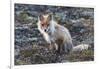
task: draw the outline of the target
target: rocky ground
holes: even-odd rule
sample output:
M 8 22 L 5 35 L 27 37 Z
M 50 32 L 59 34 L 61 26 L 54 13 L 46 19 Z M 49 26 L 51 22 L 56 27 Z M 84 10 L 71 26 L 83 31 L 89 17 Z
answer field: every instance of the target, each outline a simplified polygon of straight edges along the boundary
M 55 63 L 68 62 L 88 61 L 93 61 L 94 59 L 94 9 L 92 8 L 72 7 L 66 7 L 58 6 L 60 7 L 52 6 L 38 5 L 20 4 L 15 4 L 15 22 L 14 26 L 15 34 L 15 53 L 14 51 L 15 59 L 15 65 L 35 64 Z M 88 44 L 92 47 L 91 48 L 87 50 L 85 50 L 81 52 L 74 52 L 76 53 L 71 52 L 70 54 L 59 54 L 53 51 L 48 50 L 47 46 L 48 46 L 40 33 L 37 28 L 37 18 L 39 14 L 40 13 L 45 11 L 48 11 L 53 13 L 55 20 L 56 20 L 62 25 L 69 29 L 70 32 L 73 39 L 73 42 L 74 46 L 78 45 L 83 43 Z

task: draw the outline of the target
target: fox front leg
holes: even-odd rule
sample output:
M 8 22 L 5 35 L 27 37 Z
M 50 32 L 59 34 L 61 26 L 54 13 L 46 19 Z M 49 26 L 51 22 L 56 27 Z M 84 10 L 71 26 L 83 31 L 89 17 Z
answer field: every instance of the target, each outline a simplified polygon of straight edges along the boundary
M 51 50 L 53 49 L 52 44 L 49 44 L 48 48 L 49 47 L 48 49 Z
M 58 46 L 55 42 L 54 44 L 54 48 L 57 52 L 58 48 Z
M 51 44 L 49 44 L 49 50 L 52 50 L 57 51 L 58 50 L 58 46 L 55 42 L 51 42 Z
M 58 45 L 55 43 L 51 43 L 52 45 L 52 50 L 57 51 L 58 49 Z

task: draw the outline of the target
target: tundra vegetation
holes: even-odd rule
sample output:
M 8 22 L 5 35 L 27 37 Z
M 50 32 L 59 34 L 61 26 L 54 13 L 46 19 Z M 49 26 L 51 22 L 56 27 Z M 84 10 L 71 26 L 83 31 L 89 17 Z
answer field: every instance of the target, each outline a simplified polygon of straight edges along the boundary
M 15 21 L 14 28 L 15 32 L 14 34 L 15 36 L 14 51 L 15 65 L 21 65 L 38 64 L 42 64 L 55 63 L 72 62 L 93 61 L 94 59 L 94 9 L 92 8 L 77 7 L 73 7 L 55 6 L 38 5 L 24 4 L 15 4 L 15 12 L 14 17 L 15 15 Z M 71 52 L 68 54 L 63 54 L 65 53 L 59 54 L 54 51 L 52 51 L 48 50 L 48 45 L 39 31 L 38 32 L 37 26 L 38 14 L 44 12 L 44 11 L 48 11 L 53 13 L 55 20 L 56 20 L 62 25 L 69 29 L 70 32 L 73 40 L 73 45 L 76 46 L 82 44 L 86 44 L 90 46 L 88 49 L 80 51 Z

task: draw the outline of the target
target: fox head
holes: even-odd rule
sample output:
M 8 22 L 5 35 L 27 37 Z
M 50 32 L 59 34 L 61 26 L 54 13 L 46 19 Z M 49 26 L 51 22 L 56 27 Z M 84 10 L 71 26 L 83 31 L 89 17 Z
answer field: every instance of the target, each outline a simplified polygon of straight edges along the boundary
M 40 15 L 38 18 L 38 19 L 40 22 L 41 29 L 45 31 L 46 32 L 47 32 L 50 26 L 50 23 L 52 19 L 52 15 L 50 14 L 42 14 L 44 15 Z

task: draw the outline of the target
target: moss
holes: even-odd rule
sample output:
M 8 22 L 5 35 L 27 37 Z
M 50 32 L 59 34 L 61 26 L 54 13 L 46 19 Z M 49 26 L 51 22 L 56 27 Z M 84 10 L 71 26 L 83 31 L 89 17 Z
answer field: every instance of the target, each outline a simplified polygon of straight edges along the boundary
M 20 52 L 21 55 L 25 57 L 25 58 L 30 57 L 34 54 L 38 53 L 38 52 L 37 48 L 33 46 L 32 49 L 28 49 L 22 50 Z
M 26 11 L 24 11 L 22 12 L 17 16 L 17 20 L 22 23 L 25 24 L 23 23 L 28 23 L 33 22 L 33 20 L 28 18 L 31 16 L 28 15 Z
M 23 21 L 25 21 L 28 17 L 27 13 L 23 11 L 23 12 L 19 14 L 20 19 Z
M 32 51 L 30 50 L 23 50 L 19 53 L 21 53 L 21 55 L 25 56 L 23 57 L 28 57 L 32 56 Z
M 15 65 L 25 65 L 28 64 L 24 61 L 20 60 L 16 60 L 15 63 Z
M 67 60 L 72 61 L 70 62 L 83 61 L 93 61 L 94 59 L 94 55 L 93 57 L 94 53 L 93 50 L 83 50 L 85 51 L 75 53 L 71 53 L 67 56 Z

